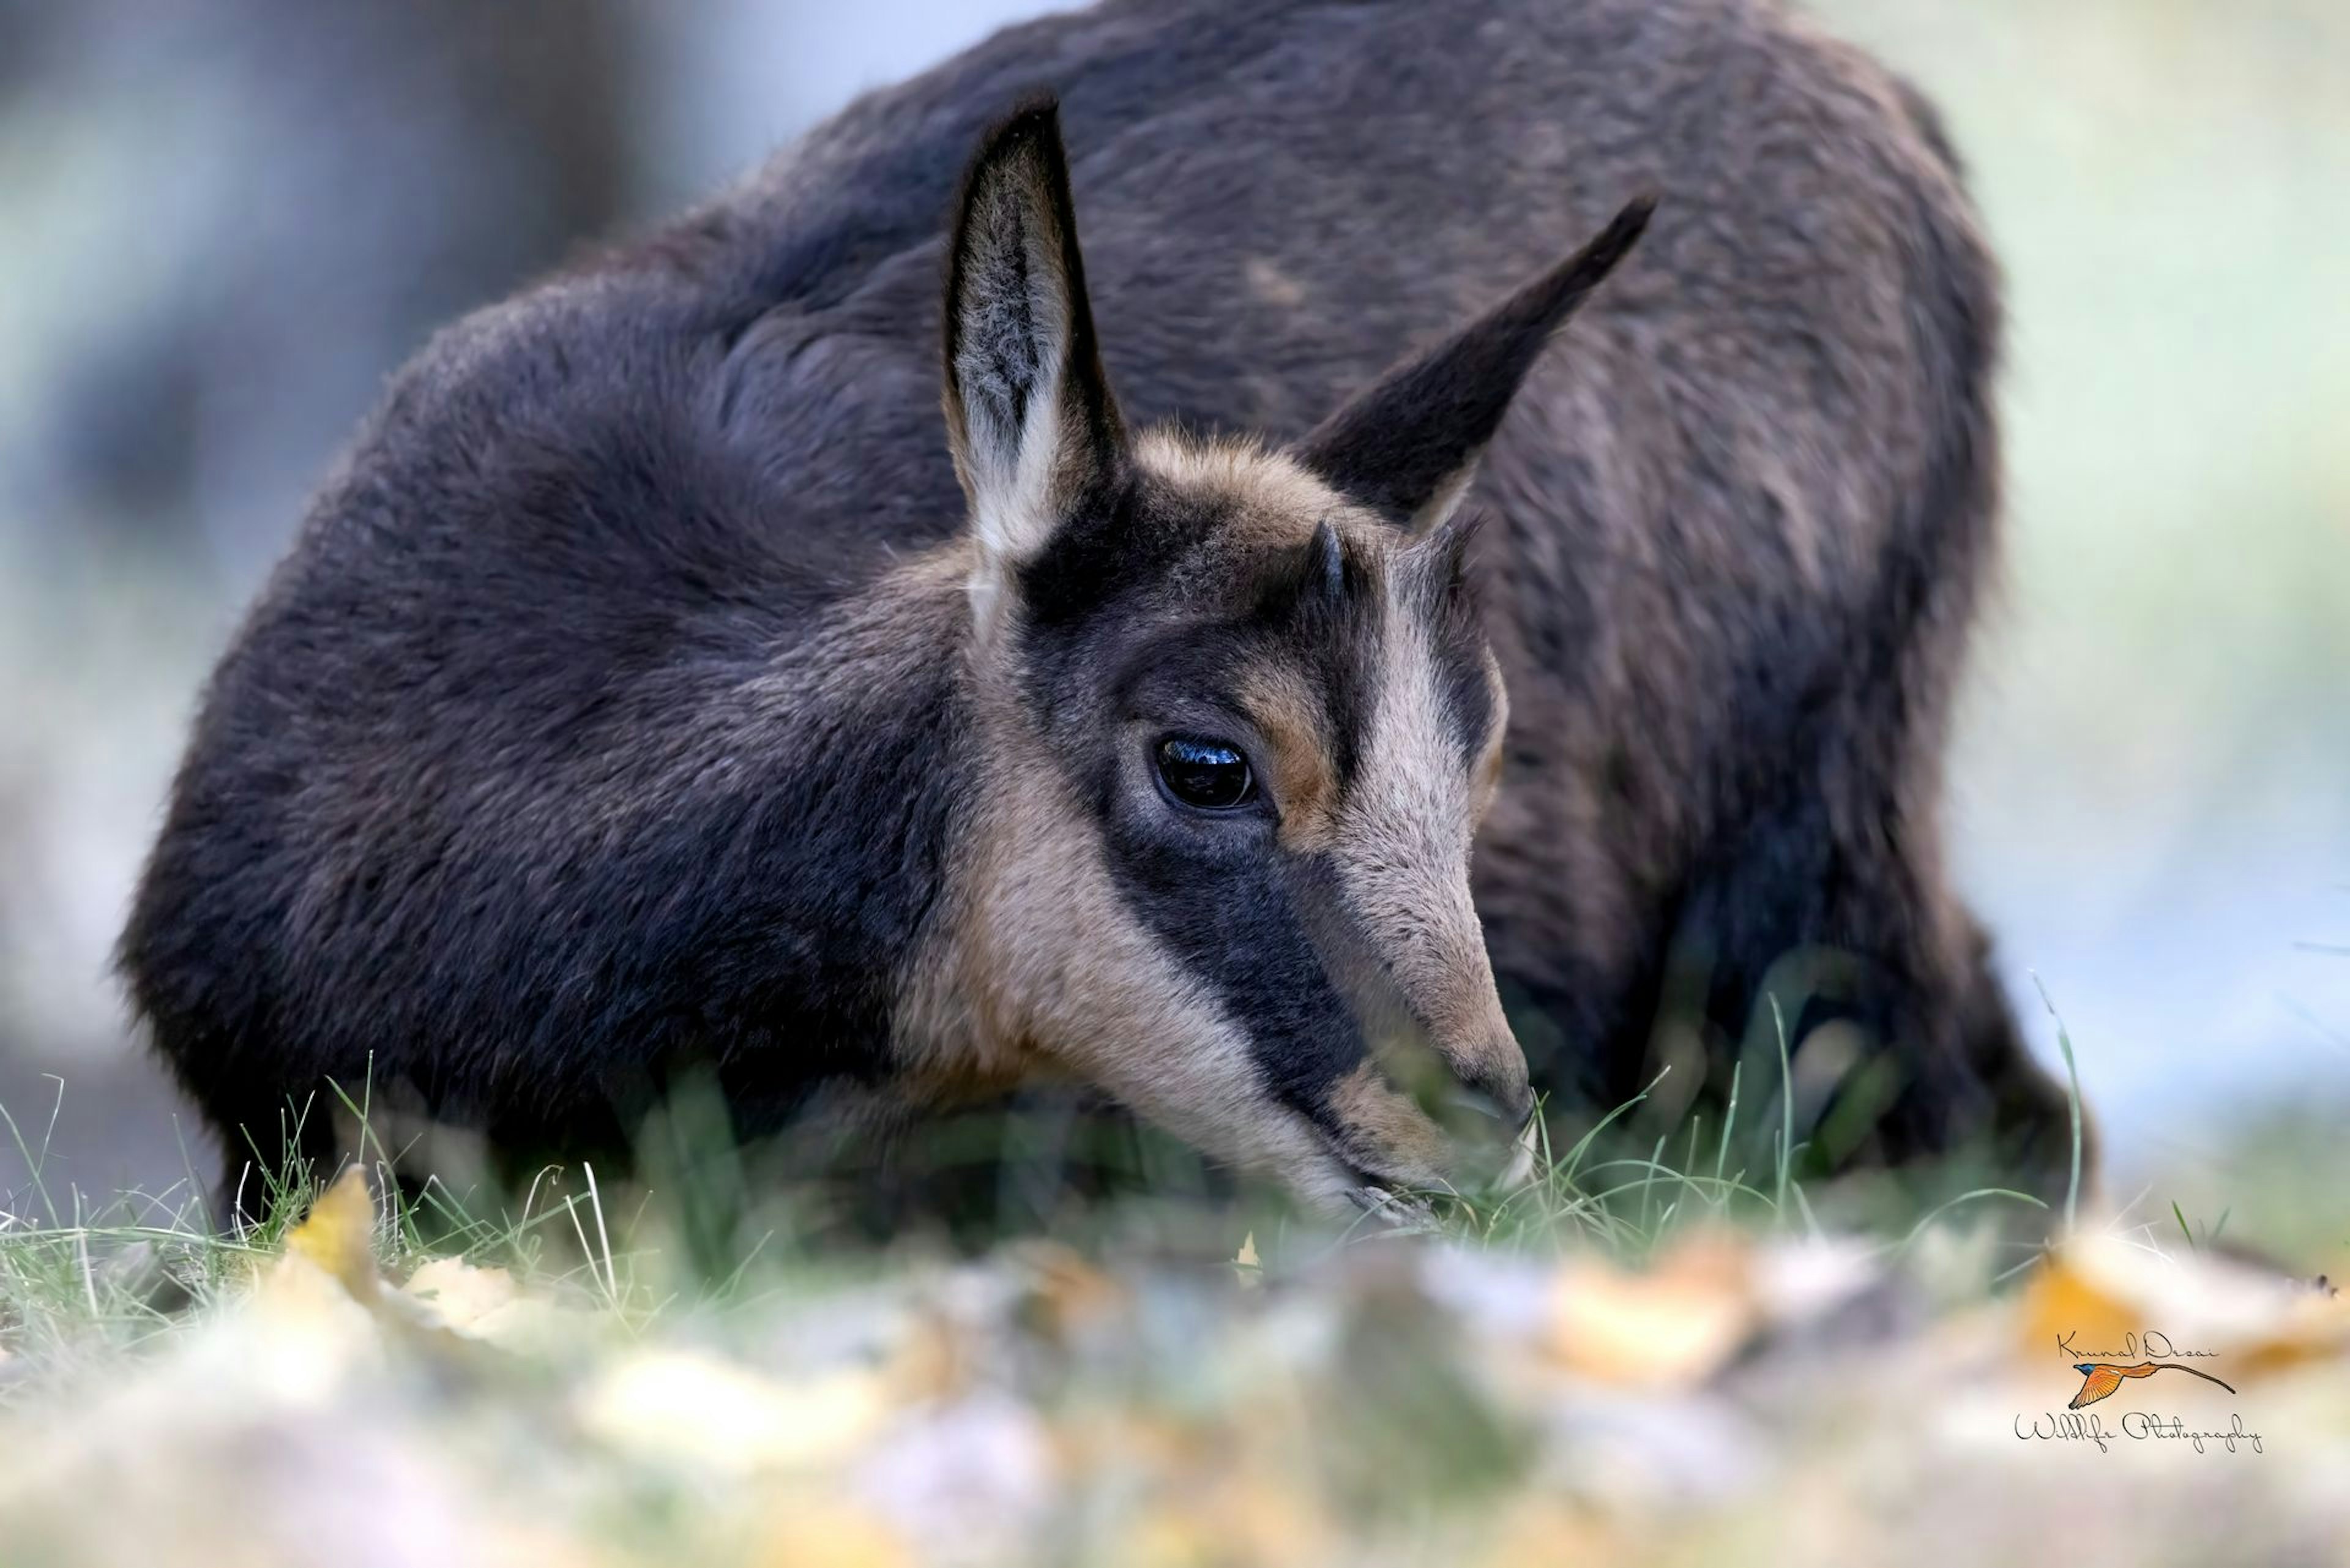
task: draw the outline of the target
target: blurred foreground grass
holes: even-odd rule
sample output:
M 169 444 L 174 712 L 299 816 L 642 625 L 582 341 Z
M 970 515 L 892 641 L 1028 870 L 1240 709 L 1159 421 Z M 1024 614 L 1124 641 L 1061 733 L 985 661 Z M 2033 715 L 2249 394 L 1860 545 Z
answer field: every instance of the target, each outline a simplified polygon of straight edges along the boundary
M 0 1216 L 0 1562 L 12 1568 L 144 1564 L 1310 1564 L 1450 1563 L 2350 1561 L 2350 1307 L 2293 1274 L 2343 1259 L 2344 1236 L 2323 1231 L 2284 1268 L 2231 1260 L 2220 1249 L 2270 1205 L 2247 1193 L 2230 1217 L 2142 1200 L 2122 1216 L 2095 1208 L 2054 1248 L 2019 1246 L 2022 1202 L 1964 1186 L 1887 1226 L 1884 1196 L 1804 1190 L 1782 1140 L 1751 1167 L 1736 1136 L 1624 1156 L 1598 1128 L 1499 1203 L 1456 1200 L 1335 1233 L 1240 1199 L 1126 1200 L 1066 1240 L 861 1250 L 814 1245 L 782 1210 L 716 1274 L 659 1197 L 582 1172 L 551 1173 L 509 1204 L 342 1178 L 323 1195 L 289 1184 L 260 1229 L 217 1237 L 187 1189 L 106 1204 L 35 1188 L 31 1210 Z M 2183 1376 L 2129 1383 L 2095 1411 L 2067 1412 L 2080 1358 L 2138 1353 L 2152 1334 L 2233 1389 Z

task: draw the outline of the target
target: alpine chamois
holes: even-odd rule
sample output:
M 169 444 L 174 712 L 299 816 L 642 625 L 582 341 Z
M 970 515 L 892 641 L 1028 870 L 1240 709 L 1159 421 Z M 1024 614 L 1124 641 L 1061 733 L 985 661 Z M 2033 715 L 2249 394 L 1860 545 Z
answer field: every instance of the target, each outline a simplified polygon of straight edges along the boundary
M 534 1152 L 604 1150 L 679 1073 L 714 1074 L 739 1129 L 884 1125 L 1045 1076 L 1084 1084 L 1234 1166 L 1274 1172 L 1316 1202 L 1451 1178 L 1521 1128 L 1539 1089 L 1562 1106 L 1613 1104 L 1673 1064 L 1656 1097 L 1685 1106 L 1783 1020 L 1815 1161 L 1891 1160 L 1972 1143 L 2044 1175 L 2064 1136 L 2064 1103 L 2022 1049 L 1977 927 L 1947 887 L 1936 805 L 1953 688 L 1995 545 L 1997 276 L 1936 117 L 1904 83 L 1764 0 L 1115 1 L 1020 27 L 840 113 L 733 194 L 445 330 L 396 379 L 214 673 L 122 944 L 123 967 L 159 1048 L 241 1163 L 289 1100 L 371 1075 L 442 1119 Z

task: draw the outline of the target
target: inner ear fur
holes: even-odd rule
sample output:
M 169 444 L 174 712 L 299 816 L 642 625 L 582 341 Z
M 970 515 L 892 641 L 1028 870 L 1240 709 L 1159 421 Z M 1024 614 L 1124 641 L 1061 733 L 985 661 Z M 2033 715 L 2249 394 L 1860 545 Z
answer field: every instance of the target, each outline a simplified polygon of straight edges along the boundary
M 1088 485 L 1115 467 L 1124 446 L 1124 431 L 1101 363 L 1084 280 L 1066 153 L 1054 99 L 1044 96 L 1024 102 L 984 137 L 962 184 L 947 270 L 943 347 L 944 408 L 951 449 L 983 559 L 1014 564 L 1033 557 Z

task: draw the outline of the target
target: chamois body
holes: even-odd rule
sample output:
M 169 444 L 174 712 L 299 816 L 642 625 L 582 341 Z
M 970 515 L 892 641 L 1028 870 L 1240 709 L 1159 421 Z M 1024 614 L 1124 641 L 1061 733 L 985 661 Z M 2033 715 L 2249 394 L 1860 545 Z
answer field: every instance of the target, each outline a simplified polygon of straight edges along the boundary
M 1240 958 L 1186 948 L 1174 897 L 1139 872 L 1051 881 L 1033 868 L 1097 850 L 1008 814 L 1035 758 L 992 748 L 963 483 L 940 413 L 941 249 L 964 152 L 1024 89 L 1058 93 L 1100 357 L 1125 420 L 1291 441 L 1380 372 L 1553 264 L 1638 192 L 1664 198 L 1649 235 L 1530 373 L 1468 488 L 1469 574 L 1508 696 L 1500 794 L 1475 842 L 1474 910 L 1537 1086 L 1573 1105 L 1623 1096 L 1670 1060 L 1716 1078 L 1792 955 L 1830 955 L 1834 979 L 1795 991 L 1797 1043 L 1825 1018 L 1853 1023 L 1899 1070 L 1856 1154 L 1896 1158 L 1983 1133 L 2044 1153 L 2050 1092 L 2021 1051 L 1974 926 L 1945 887 L 1936 813 L 1952 685 L 1994 551 L 1996 276 L 1934 119 L 1898 80 L 1761 0 L 1402 0 L 1342 7 L 1227 0 L 1113 4 L 1012 29 L 915 80 L 864 98 L 713 205 L 450 327 L 402 372 L 332 478 L 213 677 L 123 945 L 134 998 L 182 1083 L 229 1141 L 323 1079 L 401 1084 L 442 1116 L 533 1149 L 598 1145 L 682 1063 L 709 1064 L 749 1133 L 810 1108 L 938 1104 L 1019 1082 L 1061 997 L 1125 984 L 1116 963 L 1028 958 L 1029 921 L 1087 925 L 1182 974 L 1129 1010 L 1145 1056 L 1168 1009 Z M 1205 1137 L 1217 1105 L 1175 1084 L 1173 1126 Z M 1024 567 L 1023 626 L 1045 624 L 1048 584 Z M 1238 1160 L 1284 1158 L 1279 1140 L 1208 1139 Z M 1114 1067 L 1148 1101 L 1162 1063 Z M 1031 680 L 1035 734 L 1050 744 L 1052 697 Z

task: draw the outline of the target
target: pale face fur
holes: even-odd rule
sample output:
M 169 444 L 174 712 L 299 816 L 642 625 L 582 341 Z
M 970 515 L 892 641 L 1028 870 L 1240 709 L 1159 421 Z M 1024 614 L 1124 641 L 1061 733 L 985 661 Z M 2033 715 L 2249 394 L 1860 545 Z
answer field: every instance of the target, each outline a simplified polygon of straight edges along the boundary
M 1232 1164 L 1278 1175 L 1311 1200 L 1333 1204 L 1367 1183 L 1426 1187 L 1466 1174 L 1446 1127 L 1471 1085 L 1487 1110 L 1464 1121 L 1487 1165 L 1494 1135 L 1513 1132 L 1529 1102 L 1524 1065 L 1499 1005 L 1467 885 L 1471 837 L 1492 789 L 1503 713 L 1497 671 L 1449 580 L 1444 540 L 1417 538 L 1353 505 L 1285 456 L 1153 434 L 1135 442 L 1127 495 L 1076 535 L 1140 527 L 1158 538 L 1072 607 L 973 561 L 973 682 L 984 757 L 970 851 L 951 884 L 953 943 L 924 986 L 935 1002 L 909 1016 L 959 1023 L 946 1054 L 989 1085 L 1045 1072 L 1081 1080 Z M 1190 811 L 1153 776 L 1158 744 L 1172 732 L 1227 742 L 1248 760 L 1254 798 L 1232 812 Z M 1323 526 L 1338 552 L 1333 578 L 1317 555 Z

